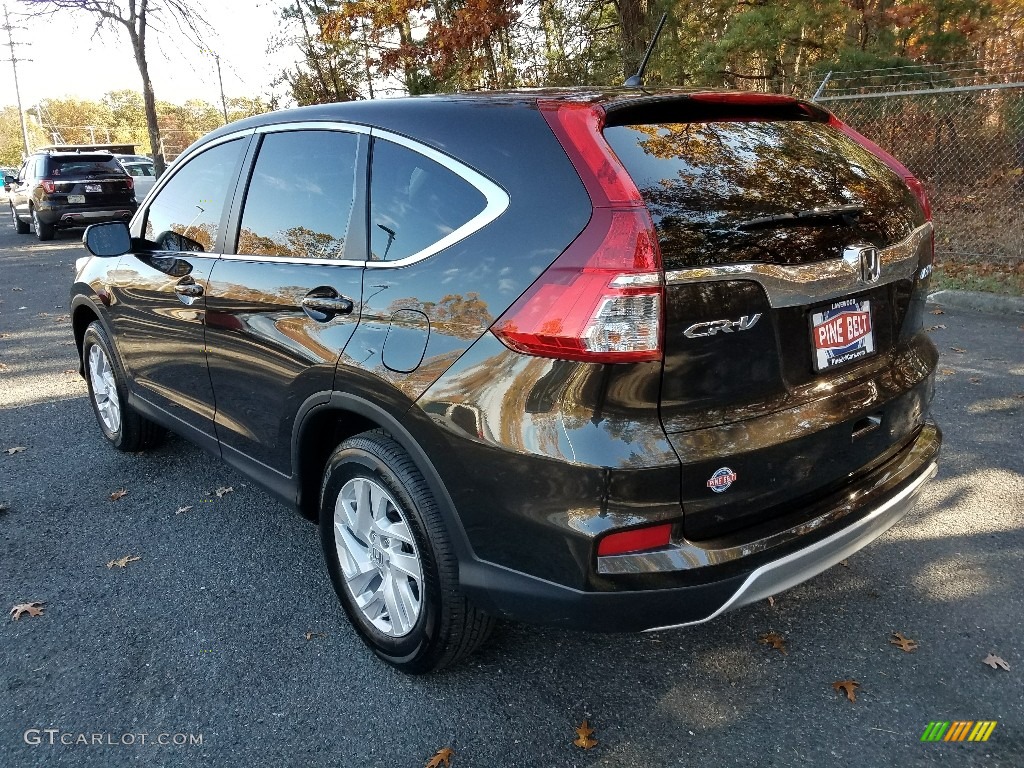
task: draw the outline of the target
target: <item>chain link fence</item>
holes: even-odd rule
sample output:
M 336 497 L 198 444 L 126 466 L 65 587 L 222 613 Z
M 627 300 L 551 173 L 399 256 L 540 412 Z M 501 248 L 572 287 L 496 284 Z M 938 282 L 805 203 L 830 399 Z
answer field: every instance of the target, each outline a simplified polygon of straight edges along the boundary
M 923 182 L 931 200 L 936 228 L 936 250 L 939 257 L 1009 263 L 1020 269 L 1024 259 L 1024 76 L 1021 82 L 990 82 L 975 67 L 971 78 L 977 82 L 961 84 L 966 78 L 946 80 L 954 84 L 935 88 L 935 76 L 907 78 L 895 85 L 884 80 L 892 74 L 844 73 L 844 79 L 827 78 L 814 97 L 838 117 L 897 156 Z

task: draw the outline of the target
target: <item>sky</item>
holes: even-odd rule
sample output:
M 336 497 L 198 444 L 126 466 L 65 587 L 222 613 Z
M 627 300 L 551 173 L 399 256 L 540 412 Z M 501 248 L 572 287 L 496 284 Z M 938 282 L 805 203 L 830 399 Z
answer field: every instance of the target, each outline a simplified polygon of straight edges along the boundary
M 23 107 L 28 108 L 40 99 L 70 97 L 97 100 L 109 91 L 124 89 L 141 90 L 141 80 L 126 32 L 104 31 L 93 37 L 94 17 L 86 13 L 63 10 L 45 19 L 21 17 L 26 6 L 16 0 L 4 0 L 15 26 L 14 35 L 16 50 L 19 59 L 31 59 L 18 63 L 18 77 Z M 193 0 L 192 4 L 214 28 L 206 40 L 209 48 L 220 56 L 225 96 L 258 96 L 269 94 L 271 81 L 284 68 L 294 63 L 298 50 L 289 47 L 267 54 L 268 38 L 279 32 L 280 22 L 275 13 L 288 0 Z M 218 105 L 220 100 L 215 61 L 188 42 L 172 22 L 166 33 L 147 32 L 147 57 L 156 99 L 179 104 L 194 97 Z M 13 71 L 9 62 L 0 62 L 0 106 L 15 104 Z M 6 36 L 1 30 L 0 58 L 9 58 Z

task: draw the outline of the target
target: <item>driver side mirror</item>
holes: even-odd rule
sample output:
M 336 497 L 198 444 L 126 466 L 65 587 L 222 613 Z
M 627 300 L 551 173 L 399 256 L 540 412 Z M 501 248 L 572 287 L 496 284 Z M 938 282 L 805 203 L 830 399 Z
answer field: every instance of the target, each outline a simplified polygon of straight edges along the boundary
M 128 226 L 123 222 L 116 221 L 91 225 L 87 227 L 83 236 L 83 244 L 92 255 L 100 257 L 113 257 L 122 255 L 131 251 L 131 240 Z
M 6 175 L 3 177 L 4 187 L 12 186 L 16 185 L 17 181 L 15 176 Z

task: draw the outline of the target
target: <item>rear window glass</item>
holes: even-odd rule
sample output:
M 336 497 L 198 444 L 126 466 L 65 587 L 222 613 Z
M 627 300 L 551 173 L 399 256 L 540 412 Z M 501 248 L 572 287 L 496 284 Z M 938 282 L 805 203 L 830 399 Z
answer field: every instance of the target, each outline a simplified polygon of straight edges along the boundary
M 49 175 L 55 177 L 88 177 L 95 176 L 124 175 L 125 172 L 113 157 L 75 157 L 67 158 L 50 156 L 49 161 Z
M 913 227 L 918 208 L 902 181 L 873 154 L 824 123 L 805 121 L 721 121 L 618 126 L 605 128 L 604 136 L 628 170 L 652 213 L 668 268 L 737 261 L 765 261 L 797 263 L 838 257 L 844 244 L 858 239 L 881 245 L 903 238 Z M 783 221 L 767 224 L 756 222 L 819 209 L 845 208 L 861 208 L 855 223 L 816 220 L 813 226 Z

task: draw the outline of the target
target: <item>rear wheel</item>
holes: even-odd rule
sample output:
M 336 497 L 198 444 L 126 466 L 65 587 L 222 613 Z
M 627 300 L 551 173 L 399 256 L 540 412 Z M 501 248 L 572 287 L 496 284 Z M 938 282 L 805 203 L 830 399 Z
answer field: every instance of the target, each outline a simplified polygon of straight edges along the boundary
M 458 564 L 437 505 L 419 470 L 398 443 L 378 430 L 347 439 L 330 458 L 325 472 L 321 497 L 320 531 L 326 563 L 335 589 L 351 621 L 365 643 L 383 660 L 406 673 L 420 674 L 442 669 L 469 654 L 487 638 L 494 621 L 471 605 L 458 589 Z
M 103 435 L 117 449 L 126 452 L 133 452 L 146 449 L 158 443 L 165 433 L 162 428 L 138 414 L 129 404 L 125 379 L 108 337 L 99 322 L 93 322 L 87 329 L 83 338 L 82 355 L 90 397 L 94 412 Z
M 32 206 L 31 211 L 32 222 L 37 238 L 41 241 L 47 241 L 54 239 L 55 228 L 53 224 L 48 224 L 40 220 L 37 210 Z
M 28 234 L 30 230 L 30 226 L 28 222 L 22 221 L 17 214 L 15 207 L 12 202 L 11 207 L 11 212 L 15 229 L 18 234 Z

